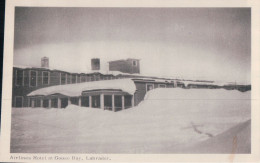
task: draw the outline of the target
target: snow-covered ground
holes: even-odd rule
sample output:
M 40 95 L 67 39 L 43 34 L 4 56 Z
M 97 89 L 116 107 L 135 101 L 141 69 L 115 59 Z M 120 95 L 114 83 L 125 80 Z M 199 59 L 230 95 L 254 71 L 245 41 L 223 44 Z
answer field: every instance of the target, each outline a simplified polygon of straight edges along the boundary
M 117 112 L 107 111 L 99 109 L 80 107 L 74 105 L 70 105 L 65 109 L 24 108 L 12 108 L 12 115 L 11 146 L 11 152 L 26 153 L 87 153 L 179 153 L 181 152 L 196 153 L 198 148 L 199 143 L 215 139 L 220 135 L 234 126 L 239 125 L 251 118 L 250 91 L 242 93 L 235 90 L 230 91 L 222 89 L 210 90 L 212 89 L 190 89 L 168 88 L 160 88 L 149 91 L 146 95 L 145 100 L 136 107 Z M 229 150 L 221 151 L 222 147 L 213 153 L 232 153 L 232 146 Z M 250 140 L 250 136 L 246 136 L 244 140 Z M 223 145 L 225 138 L 221 139 Z

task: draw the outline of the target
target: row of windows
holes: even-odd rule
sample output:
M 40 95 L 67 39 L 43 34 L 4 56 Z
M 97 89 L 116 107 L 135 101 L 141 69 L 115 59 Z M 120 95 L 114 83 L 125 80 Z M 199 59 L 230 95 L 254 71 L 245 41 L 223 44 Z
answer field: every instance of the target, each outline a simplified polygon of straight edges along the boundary
M 16 70 L 16 78 L 15 85 L 17 86 L 28 85 L 29 82 L 29 86 L 37 86 L 37 80 L 38 72 L 36 71 L 29 71 L 29 80 L 25 77 L 24 72 L 23 70 Z M 50 74 L 49 72 L 45 71 L 41 73 L 42 77 L 42 83 L 43 85 L 47 85 L 49 84 Z
M 146 92 L 148 92 L 150 90 L 154 89 L 154 84 L 146 84 Z M 161 88 L 166 88 L 166 84 L 159 84 L 158 87 Z
M 61 73 L 60 76 L 60 82 L 63 86 L 65 84 L 76 83 L 83 82 L 92 81 L 107 80 L 114 79 L 118 77 L 110 76 L 101 76 L 97 75 L 89 76 L 78 76 L 74 74 L 75 75 L 69 75 L 65 73 Z
M 117 78 L 119 77 L 109 76 L 101 76 L 97 75 L 89 76 L 79 76 L 75 74 L 69 75 L 71 74 L 64 73 L 60 73 L 60 79 L 59 84 L 66 84 L 84 82 L 89 81 L 108 80 Z M 33 87 L 38 85 L 37 81 L 38 83 L 37 77 L 39 77 L 39 73 L 41 72 L 30 70 L 29 73 L 29 78 L 25 77 L 24 71 L 19 69 L 15 71 L 16 78 L 15 85 L 17 86 L 21 86 L 28 85 L 29 82 L 29 86 Z M 42 85 L 49 85 L 50 83 L 50 72 L 46 71 L 44 71 L 40 74 L 42 78 Z

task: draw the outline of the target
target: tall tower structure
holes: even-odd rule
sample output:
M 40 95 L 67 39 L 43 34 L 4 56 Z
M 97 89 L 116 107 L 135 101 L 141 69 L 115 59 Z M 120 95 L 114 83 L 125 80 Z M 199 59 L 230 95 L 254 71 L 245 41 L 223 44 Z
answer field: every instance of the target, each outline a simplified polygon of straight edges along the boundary
M 47 57 L 42 57 L 41 60 L 41 67 L 44 68 L 49 68 L 49 58 Z
M 91 69 L 94 70 L 100 70 L 100 59 L 98 58 L 94 58 L 92 59 L 91 60 Z

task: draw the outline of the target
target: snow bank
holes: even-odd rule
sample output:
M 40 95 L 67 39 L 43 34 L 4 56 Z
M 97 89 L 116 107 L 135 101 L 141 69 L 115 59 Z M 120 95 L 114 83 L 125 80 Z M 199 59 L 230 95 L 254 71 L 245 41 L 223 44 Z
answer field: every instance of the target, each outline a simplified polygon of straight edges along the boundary
M 189 147 L 203 141 L 209 140 L 240 123 L 249 120 L 251 116 L 250 92 L 243 93 L 235 90 L 230 91 L 218 89 L 214 90 L 194 89 L 162 88 L 149 91 L 146 96 L 145 100 L 136 107 L 127 109 L 123 111 L 115 112 L 99 109 L 81 107 L 74 105 L 70 105 L 65 109 L 22 108 L 13 108 L 12 112 L 11 151 L 23 153 L 31 152 L 40 153 L 122 153 L 180 153 L 184 147 Z M 218 153 L 232 153 L 232 151 L 220 151 L 224 148 L 218 148 L 219 150 L 213 152 Z M 218 144 L 210 143 L 212 148 Z M 196 149 L 188 152 L 190 153 L 196 153 Z M 223 145 L 226 139 L 221 139 Z M 246 135 L 244 139 L 249 139 Z
M 150 91 L 146 94 L 145 99 L 146 100 L 195 100 L 224 100 L 222 101 L 229 100 L 250 100 L 251 96 L 251 91 L 243 92 L 243 93 L 237 90 L 214 89 L 184 89 L 180 88 L 168 89 L 162 88 L 158 88 Z
M 232 153 L 234 154 L 251 153 L 251 120 L 248 120 L 248 121 L 241 123 L 238 124 L 224 132 L 208 140 L 199 143 L 187 149 L 185 149 L 185 152 L 191 151 L 195 151 L 198 153 Z
M 180 81 L 180 82 L 184 83 L 185 86 L 188 86 L 189 84 L 200 85 L 205 85 L 214 86 L 212 85 L 223 86 L 227 84 L 228 83 L 220 82 L 204 82 L 190 81 Z
M 243 93 L 236 90 L 214 89 L 189 89 L 173 88 L 169 89 L 165 88 L 159 88 L 150 91 L 145 95 L 144 101 L 139 104 L 134 110 L 126 110 L 129 112 L 133 112 L 133 114 L 137 114 L 134 112 L 139 112 L 139 114 L 143 114 L 151 116 L 164 116 L 165 121 L 174 118 L 175 123 L 189 126 L 193 123 L 204 126 L 200 130 L 211 134 L 216 135 L 231 127 L 233 125 L 237 123 L 243 122 L 251 118 L 251 91 L 243 92 Z
M 80 83 L 63 85 L 53 86 L 39 89 L 32 92 L 28 94 L 28 96 L 45 95 L 43 96 L 54 94 L 62 94 L 68 96 L 80 96 L 83 90 L 84 91 L 92 90 L 107 89 L 119 89 L 130 94 L 134 94 L 135 90 L 136 92 L 136 87 L 134 83 L 131 79 L 119 79 L 115 80 L 107 80 L 88 82 Z

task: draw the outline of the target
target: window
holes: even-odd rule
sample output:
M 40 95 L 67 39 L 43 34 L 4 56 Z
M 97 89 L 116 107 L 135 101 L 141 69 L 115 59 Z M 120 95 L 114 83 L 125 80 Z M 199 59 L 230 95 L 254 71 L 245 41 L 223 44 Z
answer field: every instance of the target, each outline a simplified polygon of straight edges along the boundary
M 16 86 L 22 86 L 23 84 L 23 70 L 16 70 Z
M 42 73 L 42 84 L 44 85 L 48 85 L 49 83 L 49 72 L 45 72 L 47 71 L 43 72 Z
M 81 105 L 87 107 L 89 107 L 89 96 L 82 96 L 81 99 Z
M 70 84 L 71 82 L 71 75 L 69 74 L 66 75 L 67 79 L 67 84 Z
M 30 71 L 30 86 L 36 86 L 37 84 L 37 72 L 35 71 Z
M 76 83 L 76 75 L 74 73 L 71 78 L 71 83 Z
M 122 96 L 118 95 L 115 95 L 114 98 L 115 107 L 115 111 L 121 110 L 122 108 Z
M 92 96 L 92 107 L 95 108 L 100 108 L 100 96 L 98 95 L 94 95 L 96 96 Z
M 29 98 L 29 107 L 35 107 L 35 98 Z
M 80 76 L 80 81 L 82 82 L 86 82 L 86 80 L 85 76 Z
M 80 75 L 76 75 L 76 79 L 77 83 L 78 83 L 82 82 L 80 80 Z
M 154 89 L 154 85 L 152 84 L 146 84 L 146 91 L 148 92 L 150 90 Z
M 29 86 L 29 76 L 30 70 L 26 71 L 25 69 L 23 74 L 24 78 L 23 81 L 24 79 L 23 84 L 25 86 Z
M 133 61 L 133 66 L 137 66 L 137 61 Z
M 66 74 L 65 73 L 61 73 L 60 76 L 60 80 L 62 85 L 65 84 L 66 84 Z
M 70 98 L 71 104 L 78 105 L 79 105 L 79 98 L 77 97 L 72 97 Z
M 15 107 L 23 107 L 23 97 L 21 96 L 15 96 Z
M 49 100 L 48 99 L 44 99 L 43 102 L 43 107 L 46 108 L 50 107 L 49 104 Z
M 51 107 L 54 108 L 58 108 L 58 99 L 57 98 L 53 98 L 52 100 L 51 98 Z
M 35 103 L 35 107 L 41 107 L 41 99 L 37 98 L 36 97 Z
M 104 95 L 104 104 L 105 110 L 111 110 L 112 112 L 112 95 Z
M 159 88 L 166 88 L 166 85 L 164 84 L 159 84 Z

